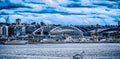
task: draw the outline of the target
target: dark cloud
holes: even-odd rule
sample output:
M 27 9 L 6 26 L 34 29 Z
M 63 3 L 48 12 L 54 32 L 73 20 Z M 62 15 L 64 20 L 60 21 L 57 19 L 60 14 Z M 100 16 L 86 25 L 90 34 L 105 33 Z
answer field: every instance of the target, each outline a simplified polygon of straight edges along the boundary
M 79 0 L 71 0 L 69 1 L 80 2 L 80 0 Z
M 0 7 L 0 9 L 10 9 L 23 7 L 29 8 L 31 7 L 21 5 L 17 5 L 11 4 L 12 5 L 4 6 Z
M 9 0 L 0 0 L 0 9 L 7 9 L 18 8 L 22 7 L 22 8 L 26 7 L 24 8 L 30 8 L 30 6 L 26 6 L 25 4 L 21 3 L 13 3 Z
M 71 4 L 65 6 L 63 7 L 74 8 L 94 8 L 98 6 L 83 6 L 80 4 L 75 4 L 77 3 L 73 4 L 75 3 Z
M 43 2 L 32 1 L 32 0 L 31 1 L 27 0 L 23 0 L 24 3 L 28 3 L 37 4 L 41 4 L 45 5 L 45 3 Z
M 63 12 L 52 10 L 47 11 L 49 10 L 43 10 L 38 12 L 30 11 L 20 11 L 20 13 L 22 13 L 26 12 L 31 13 L 44 14 L 55 14 L 68 15 L 87 15 L 83 13 L 76 13 L 64 12 Z
M 119 20 L 120 19 L 115 19 L 114 22 L 118 22 Z
M 94 1 L 93 4 L 96 5 L 101 6 L 105 6 L 109 8 L 115 9 L 119 9 L 120 7 L 120 1 L 118 0 L 107 0 L 109 1 L 105 0 L 107 1 Z
M 103 6 L 105 6 L 109 8 L 113 8 L 111 9 L 115 8 L 118 9 L 119 7 L 117 3 L 112 4 L 102 3 L 95 3 L 93 4 L 100 6 L 98 5 Z

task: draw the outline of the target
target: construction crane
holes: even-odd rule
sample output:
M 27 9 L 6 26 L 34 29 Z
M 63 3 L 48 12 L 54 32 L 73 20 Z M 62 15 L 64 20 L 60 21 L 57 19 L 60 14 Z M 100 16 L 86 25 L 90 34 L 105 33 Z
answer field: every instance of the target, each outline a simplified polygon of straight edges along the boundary
M 8 17 L 4 20 L 6 21 L 5 24 L 8 25 L 10 23 L 9 16 L 6 16 Z

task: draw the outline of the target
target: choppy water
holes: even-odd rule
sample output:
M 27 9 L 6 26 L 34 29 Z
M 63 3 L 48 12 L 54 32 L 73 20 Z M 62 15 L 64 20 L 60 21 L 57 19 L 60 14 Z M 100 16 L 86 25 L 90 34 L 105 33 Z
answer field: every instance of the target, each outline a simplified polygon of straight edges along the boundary
M 81 58 L 82 59 L 120 59 L 120 43 L 74 43 L 76 44 L 72 43 L 68 44 L 68 43 L 66 44 L 36 44 L 20 45 L 0 45 L 0 59 L 73 59 L 73 55 L 74 56 L 77 54 L 79 54 Z

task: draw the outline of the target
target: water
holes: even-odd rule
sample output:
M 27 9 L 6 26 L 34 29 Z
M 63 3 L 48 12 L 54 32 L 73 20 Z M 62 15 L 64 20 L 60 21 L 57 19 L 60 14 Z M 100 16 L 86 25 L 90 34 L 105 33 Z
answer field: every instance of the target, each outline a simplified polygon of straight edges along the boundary
M 68 43 L 66 44 L 36 44 L 20 45 L 0 45 L 0 59 L 73 59 L 73 56 L 78 55 L 80 55 L 80 58 L 83 59 L 120 59 L 120 43 Z

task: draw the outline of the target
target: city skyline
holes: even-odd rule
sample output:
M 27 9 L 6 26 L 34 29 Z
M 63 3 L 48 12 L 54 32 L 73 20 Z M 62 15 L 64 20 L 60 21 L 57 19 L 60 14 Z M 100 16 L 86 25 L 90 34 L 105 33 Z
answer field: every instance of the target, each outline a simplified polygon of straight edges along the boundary
M 38 23 L 42 21 L 48 24 L 59 24 L 68 25 L 72 24 L 79 25 L 93 25 L 97 24 L 104 25 L 116 25 L 118 20 L 120 20 L 120 5 L 119 7 L 120 1 L 114 0 L 116 1 L 106 0 L 102 1 L 98 0 L 97 1 L 95 0 L 33 0 L 35 1 L 31 0 L 0 0 L 0 22 L 5 22 L 5 20 L 9 15 L 10 23 L 14 23 L 17 18 L 20 18 L 23 23 L 25 22 L 26 23 L 38 22 Z
M 120 0 L 0 0 L 0 59 L 120 59 Z

